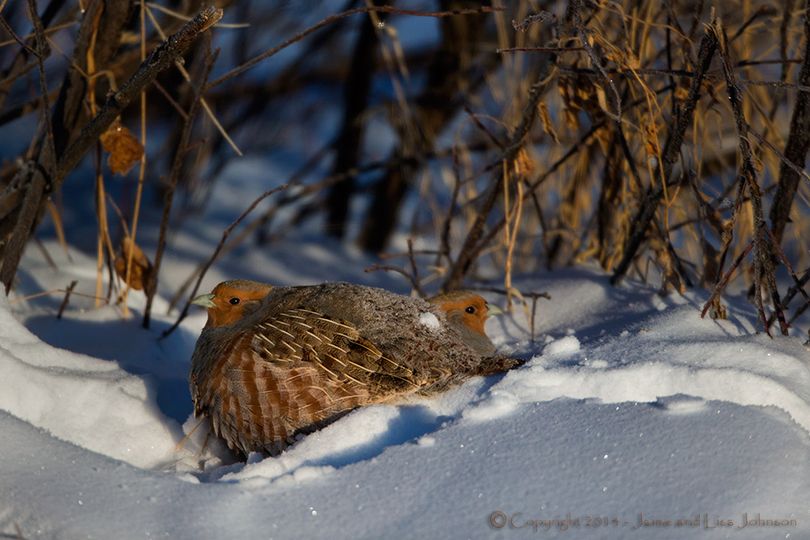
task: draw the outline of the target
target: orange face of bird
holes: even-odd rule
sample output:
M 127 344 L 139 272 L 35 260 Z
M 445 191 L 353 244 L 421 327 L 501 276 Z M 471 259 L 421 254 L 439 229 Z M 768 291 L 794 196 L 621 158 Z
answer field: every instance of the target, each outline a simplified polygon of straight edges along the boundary
M 272 286 L 258 282 L 243 280 L 234 280 L 219 283 L 210 294 L 199 295 L 191 303 L 208 308 L 208 320 L 205 327 L 218 327 L 230 325 L 239 320 L 245 315 L 246 309 L 254 306 L 270 292 Z
M 431 298 L 429 301 L 437 306 L 446 313 L 449 320 L 459 320 L 463 325 L 477 333 L 486 336 L 484 329 L 485 322 L 489 316 L 501 312 L 497 307 L 490 307 L 484 298 L 476 294 L 463 291 L 450 293 Z

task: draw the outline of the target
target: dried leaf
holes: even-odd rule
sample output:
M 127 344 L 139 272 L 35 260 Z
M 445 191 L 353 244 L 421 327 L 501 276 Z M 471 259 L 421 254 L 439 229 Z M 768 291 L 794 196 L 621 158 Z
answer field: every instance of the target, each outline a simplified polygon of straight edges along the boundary
M 638 57 L 634 51 L 628 47 L 624 47 L 624 57 L 614 60 L 617 64 L 623 61 L 627 68 L 635 71 L 643 67 Z
M 522 147 L 519 151 L 513 162 L 513 169 L 517 177 L 527 177 L 536 169 L 535 162 L 526 149 Z
M 728 317 L 728 313 L 726 307 L 722 303 L 719 296 L 712 298 L 710 303 L 709 314 L 712 319 L 721 319 L 726 320 Z
M 551 121 L 548 109 L 546 104 L 541 100 L 538 104 L 538 111 L 540 118 L 542 122 L 542 126 L 545 132 L 553 139 L 555 143 L 559 144 L 559 139 L 557 134 Z
M 561 76 L 558 82 L 558 86 L 562 100 L 565 106 L 566 122 L 571 128 L 579 129 L 579 119 L 577 118 L 576 111 L 582 110 L 586 112 L 593 118 L 598 118 L 602 116 L 603 109 L 600 105 L 597 94 L 600 90 L 603 94 L 602 99 L 605 100 L 604 91 L 595 86 L 591 78 L 583 76 Z
M 126 175 L 129 171 L 141 158 L 144 152 L 144 148 L 139 141 L 131 132 L 129 129 L 116 122 L 104 133 L 99 137 L 104 150 L 109 153 L 108 164 L 111 171 L 115 174 Z
M 126 236 L 122 238 L 120 249 L 114 263 L 115 270 L 122 280 L 126 281 L 127 267 L 127 262 L 132 248 L 132 267 L 130 271 L 129 282 L 129 286 L 136 290 L 143 290 L 148 283 L 153 269 L 152 264 L 137 244 L 133 244 L 130 237 Z
M 657 156 L 660 152 L 658 137 L 659 130 L 655 123 L 655 119 L 650 118 L 649 122 L 642 124 L 642 131 L 645 151 L 648 156 Z

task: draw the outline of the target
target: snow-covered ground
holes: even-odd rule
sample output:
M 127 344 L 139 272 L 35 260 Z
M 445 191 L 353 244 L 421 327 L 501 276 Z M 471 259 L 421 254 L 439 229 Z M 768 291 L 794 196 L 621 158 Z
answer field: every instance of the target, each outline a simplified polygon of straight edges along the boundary
M 757 334 L 752 309 L 744 300 L 732 301 L 727 322 L 699 318 L 704 292 L 663 298 L 638 285 L 613 288 L 598 271 L 566 270 L 517 282 L 523 290 L 548 290 L 552 299 L 540 301 L 532 342 L 523 311 L 491 319 L 486 329 L 502 351 L 530 358 L 528 364 L 501 377 L 479 378 L 435 398 L 361 409 L 301 440 L 277 459 L 254 455 L 240 464 L 195 426 L 186 380 L 191 352 L 206 315 L 196 310 L 167 340 L 156 339 L 175 316 L 166 316 L 166 299 L 158 298 L 152 330 L 142 330 L 138 316 L 143 301 L 138 293 L 131 298 L 136 317 L 125 321 L 115 307 L 92 309 L 92 301 L 75 295 L 61 320 L 55 318 L 62 294 L 24 300 L 24 296 L 79 280 L 76 291 L 93 292 L 95 262 L 77 251 L 68 260 L 56 243 L 45 243 L 59 270 L 46 265 L 36 248 L 26 254 L 16 291 L 0 304 L 0 538 L 434 538 L 776 538 L 809 539 L 810 529 L 810 355 L 799 337 L 773 339 Z M 397 276 L 362 273 L 369 262 L 354 252 L 289 240 L 264 251 L 239 252 L 216 267 L 205 283 L 208 288 L 224 277 L 264 277 L 282 283 L 318 281 L 318 268 L 328 268 L 331 276 L 404 290 Z M 165 268 L 176 286 L 193 266 L 171 251 Z M 197 252 L 194 235 L 175 239 L 187 254 Z
M 487 331 L 501 351 L 530 359 L 526 365 L 502 376 L 476 379 L 437 397 L 357 410 L 297 443 L 276 459 L 252 455 L 245 464 L 237 461 L 194 420 L 187 382 L 191 352 L 206 315 L 196 309 L 168 339 L 157 339 L 177 315 L 167 315 L 168 300 L 199 262 L 209 257 L 223 230 L 259 192 L 269 188 L 256 178 L 285 176 L 264 163 L 243 160 L 223 174 L 206 214 L 175 227 L 164 261 L 151 329 L 141 329 L 142 293 L 129 296 L 134 317 L 124 320 L 119 307 L 94 308 L 93 300 L 74 293 L 62 319 L 57 319 L 62 293 L 27 298 L 77 281 L 76 293 L 94 294 L 96 260 L 74 249 L 69 258 L 54 240 L 43 242 L 56 266 L 49 265 L 34 244 L 27 249 L 13 294 L 0 300 L 0 538 L 463 538 L 555 537 L 584 539 L 773 538 L 810 539 L 810 353 L 799 336 L 772 339 L 757 333 L 754 310 L 743 298 L 732 298 L 726 322 L 699 318 L 705 291 L 663 297 L 636 282 L 613 288 L 601 272 L 577 269 L 514 278 L 522 291 L 548 291 L 552 299 L 539 301 L 533 333 L 522 308 L 489 320 Z M 248 243 L 217 261 L 202 284 L 206 292 L 222 279 L 243 277 L 288 284 L 344 279 L 408 293 L 404 280 L 395 274 L 363 271 L 373 261 L 349 247 L 330 244 L 314 227 L 261 247 Z M 155 224 L 146 220 L 141 233 L 147 253 L 154 253 Z M 503 298 L 491 294 L 487 300 L 503 307 Z

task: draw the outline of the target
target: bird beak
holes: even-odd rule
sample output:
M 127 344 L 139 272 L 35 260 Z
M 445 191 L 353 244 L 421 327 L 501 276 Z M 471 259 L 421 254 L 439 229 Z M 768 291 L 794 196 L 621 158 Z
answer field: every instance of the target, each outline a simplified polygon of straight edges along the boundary
M 200 295 L 193 299 L 191 303 L 197 305 L 207 308 L 215 307 L 215 303 L 213 302 L 214 294 L 211 293 L 207 294 Z
M 488 305 L 488 317 L 496 316 L 501 315 L 504 313 L 498 306 L 489 304 L 491 305 Z

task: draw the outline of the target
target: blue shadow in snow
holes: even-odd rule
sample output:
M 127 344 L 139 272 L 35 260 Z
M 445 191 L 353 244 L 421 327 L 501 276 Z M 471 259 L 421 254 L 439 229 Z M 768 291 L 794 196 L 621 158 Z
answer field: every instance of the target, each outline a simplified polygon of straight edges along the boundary
M 98 321 L 71 319 L 71 312 L 66 312 L 64 318 L 58 319 L 53 315 L 41 315 L 28 318 L 22 322 L 29 330 L 49 345 L 102 360 L 112 361 L 130 374 L 140 377 L 145 381 L 148 394 L 147 400 L 153 403 L 162 415 L 177 421 L 181 426 L 193 411 L 188 382 L 189 364 L 196 336 L 191 336 L 187 330 L 178 328 L 173 335 L 161 342 L 157 341 L 157 337 L 167 324 L 155 320 L 152 330 L 141 329 L 139 318 Z
M 436 415 L 427 405 L 415 404 L 398 405 L 399 415 L 389 421 L 386 430 L 371 441 L 323 457 L 304 461 L 297 468 L 311 466 L 328 466 L 338 469 L 372 459 L 383 453 L 387 447 L 402 445 L 439 430 L 447 424 L 456 420 L 458 416 Z M 245 463 L 226 465 L 212 471 L 208 471 L 198 477 L 202 481 L 219 481 L 225 474 L 239 472 L 244 468 Z M 505 375 L 505 373 L 487 377 L 482 385 L 477 389 L 473 401 L 487 394 L 492 386 L 498 383 Z M 274 459 L 272 456 L 263 459 Z

